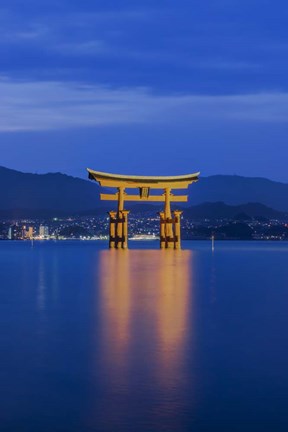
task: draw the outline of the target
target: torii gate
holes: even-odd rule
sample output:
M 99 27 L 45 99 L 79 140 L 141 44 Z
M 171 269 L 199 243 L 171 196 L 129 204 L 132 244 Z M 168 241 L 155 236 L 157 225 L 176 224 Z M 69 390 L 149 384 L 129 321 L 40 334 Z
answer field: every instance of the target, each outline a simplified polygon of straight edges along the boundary
M 130 201 L 153 202 L 165 202 L 164 211 L 159 212 L 160 218 L 160 248 L 181 249 L 180 220 L 182 211 L 176 210 L 171 213 L 170 202 L 188 202 L 188 196 L 184 195 L 178 196 L 171 193 L 172 189 L 187 189 L 190 184 L 197 181 L 200 174 L 199 172 L 192 174 L 177 176 L 138 176 L 111 174 L 87 169 L 89 174 L 89 178 L 98 182 L 100 186 L 106 187 L 117 188 L 118 192 L 114 194 L 100 194 L 101 200 L 109 200 L 118 201 L 118 206 L 117 211 L 110 211 L 109 248 L 126 249 L 128 246 L 128 217 L 129 211 L 124 209 L 124 201 Z M 161 195 L 150 195 L 150 189 L 163 189 L 164 193 Z M 125 189 L 139 189 L 139 195 L 132 195 L 126 194 Z

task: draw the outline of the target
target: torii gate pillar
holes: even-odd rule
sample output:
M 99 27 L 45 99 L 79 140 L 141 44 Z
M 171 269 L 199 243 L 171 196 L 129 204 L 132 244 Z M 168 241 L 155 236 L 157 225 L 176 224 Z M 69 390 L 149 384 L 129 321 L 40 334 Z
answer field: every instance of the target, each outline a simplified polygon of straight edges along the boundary
M 181 248 L 181 233 L 180 222 L 182 211 L 177 210 L 173 212 L 173 216 L 171 213 L 171 208 L 170 203 L 172 195 L 171 194 L 171 188 L 165 188 L 165 210 L 159 213 L 160 217 L 160 248 L 163 249 L 167 248 L 179 249 Z
M 109 247 L 119 249 L 128 249 L 128 217 L 129 211 L 124 209 L 124 196 L 125 190 L 122 186 L 118 190 L 118 207 L 117 211 L 110 211 L 109 214 L 110 218 L 109 219 Z
M 114 211 L 109 211 L 109 248 L 114 249 L 112 248 L 121 249 L 128 249 L 128 218 L 129 210 L 123 210 L 118 212 Z

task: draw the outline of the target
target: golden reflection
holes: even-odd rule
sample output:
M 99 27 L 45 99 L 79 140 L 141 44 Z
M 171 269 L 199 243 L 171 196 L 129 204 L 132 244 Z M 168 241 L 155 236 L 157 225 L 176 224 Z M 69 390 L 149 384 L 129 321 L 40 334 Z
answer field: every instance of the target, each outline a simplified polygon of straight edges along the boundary
M 168 387 L 175 384 L 177 370 L 182 368 L 183 355 L 183 351 L 187 346 L 187 339 L 190 328 L 189 323 L 190 294 L 191 282 L 190 268 L 191 262 L 191 251 L 179 251 L 179 254 L 172 251 L 167 251 L 168 253 L 162 255 L 158 262 L 159 270 L 157 276 L 157 288 L 158 292 L 156 305 L 157 309 L 157 315 L 156 325 L 159 349 L 157 361 L 157 367 L 156 374 L 161 381 L 163 386 Z
M 178 401 L 185 400 L 187 392 L 194 388 L 191 378 L 187 379 L 187 358 L 191 357 L 193 346 L 193 286 L 191 278 L 193 259 L 193 253 L 189 251 L 165 250 L 116 250 L 100 251 L 95 298 L 96 314 L 93 365 L 93 374 L 95 378 L 95 404 L 89 415 L 89 424 L 95 424 L 103 431 L 118 430 L 118 426 L 133 422 L 134 410 L 130 408 L 136 404 L 138 416 L 151 424 L 159 424 L 165 417 L 167 424 L 176 423 L 181 416 L 181 406 Z M 104 396 L 98 399 L 99 385 Z
M 168 375 L 181 364 L 183 350 L 186 346 L 191 327 L 189 323 L 191 310 L 191 275 L 192 251 L 146 250 L 100 251 L 99 277 L 100 301 L 100 319 L 102 354 L 110 366 L 110 373 L 120 371 L 124 372 L 131 361 L 129 353 L 141 352 L 150 363 L 154 375 L 151 379 L 157 378 L 165 383 Z
M 103 331 L 103 340 L 104 346 L 107 343 L 112 355 L 123 355 L 127 347 L 130 336 L 130 317 L 131 295 L 131 282 L 129 276 L 129 271 L 130 255 L 125 251 L 111 251 L 101 251 L 100 260 L 100 303 L 102 322 L 101 327 Z

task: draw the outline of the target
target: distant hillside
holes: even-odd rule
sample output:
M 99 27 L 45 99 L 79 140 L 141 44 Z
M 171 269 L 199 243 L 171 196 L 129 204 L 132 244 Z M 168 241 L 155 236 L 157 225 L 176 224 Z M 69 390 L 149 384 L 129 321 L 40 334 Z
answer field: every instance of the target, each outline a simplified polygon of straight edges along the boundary
M 175 208 L 182 209 L 184 217 L 195 220 L 200 219 L 198 220 L 208 219 L 212 220 L 219 219 L 227 219 L 248 220 L 251 218 L 262 218 L 284 220 L 288 220 L 288 213 L 278 211 L 259 203 L 250 203 L 233 206 L 220 202 L 214 203 L 204 203 L 199 205 L 187 207 L 186 208 L 174 205 L 172 209 Z M 149 214 L 154 213 L 155 215 L 161 210 L 161 206 L 148 204 L 136 204 L 130 203 L 126 208 L 130 210 L 132 214 Z M 99 214 L 104 214 L 108 209 L 101 209 L 91 209 L 88 211 L 82 212 L 78 214 L 79 216 Z
M 71 214 L 88 213 L 97 208 L 97 212 L 105 211 L 109 208 L 114 208 L 116 203 L 101 202 L 99 197 L 100 189 L 96 182 L 89 181 L 59 173 L 39 174 L 24 173 L 6 168 L 0 166 L 0 217 L 41 216 L 57 216 Z M 248 202 L 255 203 L 260 203 L 275 210 L 288 212 L 288 184 L 281 183 L 261 178 L 249 178 L 237 176 L 220 176 L 203 177 L 189 188 L 189 201 L 188 206 L 201 204 L 205 202 L 216 203 L 222 202 L 233 206 Z M 142 203 L 138 205 L 138 212 L 141 208 Z M 132 208 L 133 203 L 129 203 L 129 207 Z
M 206 218 L 209 219 L 234 219 L 244 220 L 246 216 L 251 218 L 264 217 L 270 219 L 287 220 L 287 215 L 283 212 L 277 211 L 266 206 L 262 204 L 256 203 L 251 203 L 234 206 L 228 205 L 222 202 L 217 202 L 215 203 L 205 203 L 195 206 L 190 207 L 185 209 L 184 213 L 185 217 L 202 220 Z
M 288 184 L 273 181 L 263 178 L 256 178 L 227 175 L 217 175 L 208 177 L 200 177 L 200 180 L 189 188 L 189 205 L 200 204 L 204 202 L 223 202 L 232 205 L 236 205 L 249 202 L 256 203 L 261 203 L 267 206 L 280 211 L 288 211 Z
M 55 213 L 64 214 L 87 210 L 100 205 L 99 190 L 99 186 L 94 182 L 84 180 L 59 173 L 39 174 L 34 174 L 24 173 L 9 169 L 0 167 L 0 214 L 26 215 L 33 214 L 50 214 Z

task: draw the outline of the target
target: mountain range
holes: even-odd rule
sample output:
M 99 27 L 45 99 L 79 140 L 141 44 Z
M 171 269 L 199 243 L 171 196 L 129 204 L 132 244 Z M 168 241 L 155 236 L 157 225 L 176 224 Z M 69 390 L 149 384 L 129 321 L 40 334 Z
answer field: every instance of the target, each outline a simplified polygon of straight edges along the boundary
M 94 182 L 59 173 L 37 174 L 25 173 L 3 167 L 0 167 L 0 216 L 7 217 L 57 216 L 79 214 L 89 214 L 102 213 L 115 206 L 115 204 L 100 201 L 100 187 Z M 189 199 L 188 206 L 193 206 L 195 215 L 196 206 L 203 205 L 198 208 L 199 213 L 204 214 L 208 207 L 212 210 L 226 213 L 243 212 L 251 216 L 251 205 L 258 213 L 261 209 L 261 215 L 266 216 L 276 210 L 275 215 L 279 212 L 288 212 L 288 184 L 278 182 L 263 178 L 255 178 L 232 175 L 215 175 L 217 176 L 201 177 L 199 181 L 188 189 Z M 243 204 L 250 203 L 250 208 L 243 209 Z M 242 208 L 233 208 L 241 204 Z M 228 211 L 227 206 L 234 209 Z M 214 202 L 214 208 L 210 207 Z M 255 203 L 259 206 L 255 209 Z
M 246 177 L 235 175 L 214 175 L 216 176 L 200 177 L 198 182 L 189 188 L 189 203 L 193 205 L 205 202 L 215 202 L 220 201 L 230 205 L 237 205 L 250 202 L 263 204 L 276 210 L 288 212 L 288 184 L 274 181 L 265 178 L 251 177 Z
M 0 167 L 0 215 L 21 215 L 48 214 L 61 215 L 84 211 L 93 208 L 100 207 L 99 186 L 94 182 L 58 173 L 38 174 L 24 173 L 10 169 Z

